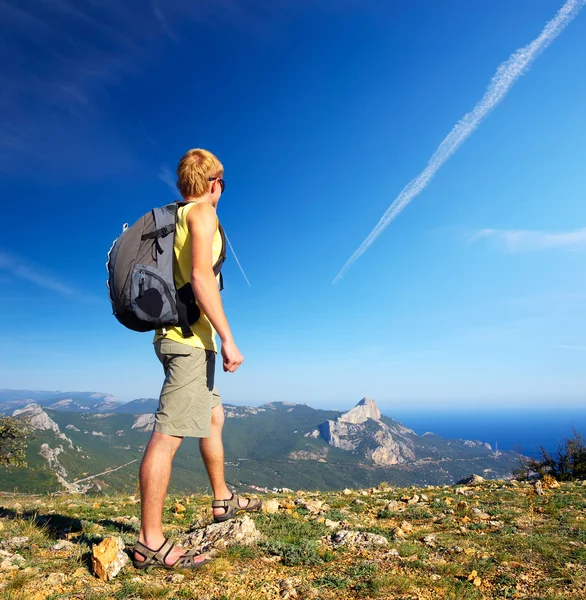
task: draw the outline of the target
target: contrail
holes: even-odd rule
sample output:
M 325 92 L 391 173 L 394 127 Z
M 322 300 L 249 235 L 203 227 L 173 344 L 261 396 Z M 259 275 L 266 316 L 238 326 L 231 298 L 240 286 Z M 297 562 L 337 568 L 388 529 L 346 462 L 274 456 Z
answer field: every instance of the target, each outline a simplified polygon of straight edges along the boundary
M 171 170 L 167 166 L 163 166 L 159 171 L 158 175 L 161 180 L 166 184 L 175 192 L 178 192 L 175 183 Z M 248 286 L 251 287 L 251 285 L 236 254 L 230 241 L 225 231 L 226 240 L 230 249 L 241 272 Z
M 457 150 L 495 106 L 501 101 L 515 82 L 528 68 L 535 59 L 553 42 L 584 6 L 586 0 L 567 0 L 553 19 L 547 23 L 540 35 L 528 45 L 518 50 L 499 66 L 484 95 L 471 112 L 467 113 L 454 127 L 431 157 L 425 169 L 406 186 L 384 214 L 377 225 L 345 264 L 332 283 L 338 282 L 356 261 L 374 242 L 384 230 L 414 198 L 422 192 L 440 168 Z
M 227 235 L 224 230 L 225 237 L 229 247 L 241 272 L 245 280 L 249 287 L 251 287 L 251 285 L 243 269 L 237 256 Z

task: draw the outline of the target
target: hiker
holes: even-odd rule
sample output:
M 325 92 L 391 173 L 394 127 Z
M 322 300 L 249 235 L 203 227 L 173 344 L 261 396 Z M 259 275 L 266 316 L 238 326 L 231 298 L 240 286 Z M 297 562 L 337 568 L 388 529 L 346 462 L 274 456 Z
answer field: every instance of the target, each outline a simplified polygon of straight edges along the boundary
M 217 348 L 216 331 L 221 339 L 221 352 L 224 371 L 234 373 L 243 362 L 243 357 L 235 343 L 223 309 L 219 287 L 220 275 L 216 276 L 214 267 L 225 253 L 225 238 L 216 214 L 216 207 L 225 187 L 223 166 L 215 155 L 203 149 L 194 149 L 187 152 L 180 161 L 177 170 L 177 187 L 183 199 L 177 210 L 174 245 L 174 277 L 177 290 L 193 290 L 194 300 L 186 311 L 198 313 L 187 331 L 178 326 L 157 330 L 154 341 L 155 351 L 164 368 L 165 378 L 155 419 L 154 428 L 140 467 L 141 523 L 139 537 L 134 549 L 133 562 L 138 569 L 153 566 L 164 568 L 197 568 L 209 561 L 208 555 L 197 555 L 195 550 L 186 551 L 164 537 L 162 526 L 162 512 L 170 477 L 173 458 L 184 437 L 199 437 L 200 452 L 208 474 L 214 497 L 212 504 L 214 520 L 220 522 L 234 518 L 238 512 L 260 510 L 260 500 L 239 497 L 230 493 L 225 481 L 222 433 L 224 413 L 220 397 L 214 385 L 214 374 Z

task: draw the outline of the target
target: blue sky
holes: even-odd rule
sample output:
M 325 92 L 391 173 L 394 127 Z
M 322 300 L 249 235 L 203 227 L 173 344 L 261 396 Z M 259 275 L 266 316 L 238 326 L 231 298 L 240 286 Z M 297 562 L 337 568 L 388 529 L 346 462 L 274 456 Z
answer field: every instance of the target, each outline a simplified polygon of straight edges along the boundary
M 584 135 L 586 128 L 586 11 L 582 11 L 541 55 L 433 179 L 334 286 L 332 281 L 404 187 L 420 173 L 451 128 L 479 102 L 499 64 L 536 38 L 564 3 L 551 0 L 468 2 L 303 1 L 143 2 L 32 0 L 26 3 L 0 2 L 0 19 L 4 25 L 1 65 L 0 182 L 4 226 L 0 242 L 0 340 L 0 388 L 108 391 L 122 400 L 158 395 L 163 375 L 151 347 L 151 335 L 127 331 L 112 318 L 105 287 L 105 255 L 124 223 L 177 197 L 166 182 L 182 153 L 192 147 L 210 148 L 225 163 L 227 188 L 218 211 L 251 284 L 248 288 L 233 259 L 226 266 L 225 307 L 246 362 L 236 375 L 217 374 L 224 402 L 256 404 L 278 399 L 346 409 L 367 394 L 387 409 L 471 409 L 480 406 L 584 407 L 586 392 L 586 183 Z

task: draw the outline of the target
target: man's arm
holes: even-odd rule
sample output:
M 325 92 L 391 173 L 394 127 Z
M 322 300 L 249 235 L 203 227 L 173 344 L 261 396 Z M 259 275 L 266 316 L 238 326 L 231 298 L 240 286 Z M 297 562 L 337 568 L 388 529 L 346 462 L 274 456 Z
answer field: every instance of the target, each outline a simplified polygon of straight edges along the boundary
M 212 324 L 221 339 L 224 371 L 235 372 L 244 359 L 236 346 L 225 315 L 216 278 L 213 271 L 213 240 L 217 225 L 217 218 L 215 208 L 208 204 L 203 202 L 194 206 L 189 210 L 186 221 L 188 229 L 191 235 L 192 244 L 191 249 L 192 261 L 191 284 L 199 305 Z

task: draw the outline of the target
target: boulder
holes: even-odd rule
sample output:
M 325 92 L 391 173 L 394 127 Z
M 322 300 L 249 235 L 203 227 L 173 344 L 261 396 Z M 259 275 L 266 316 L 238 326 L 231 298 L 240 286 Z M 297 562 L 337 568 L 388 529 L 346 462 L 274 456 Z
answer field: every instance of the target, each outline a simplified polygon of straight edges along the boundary
M 108 581 L 116 576 L 128 561 L 128 556 L 124 551 L 125 545 L 120 537 L 111 537 L 104 539 L 100 544 L 92 546 L 92 565 L 93 571 L 101 580 Z

